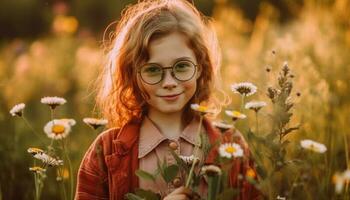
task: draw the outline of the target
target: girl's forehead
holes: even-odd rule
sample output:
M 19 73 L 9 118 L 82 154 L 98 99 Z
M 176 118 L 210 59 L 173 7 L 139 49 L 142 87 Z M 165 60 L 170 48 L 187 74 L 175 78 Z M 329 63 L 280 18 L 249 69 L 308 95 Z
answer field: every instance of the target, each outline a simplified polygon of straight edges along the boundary
M 163 64 L 165 65 L 180 58 L 186 58 L 190 60 L 195 61 L 195 55 L 193 51 L 189 46 L 187 42 L 187 37 L 182 34 L 176 32 L 170 34 L 154 40 L 150 42 L 148 50 L 149 56 L 149 60 L 146 62 L 151 62 Z

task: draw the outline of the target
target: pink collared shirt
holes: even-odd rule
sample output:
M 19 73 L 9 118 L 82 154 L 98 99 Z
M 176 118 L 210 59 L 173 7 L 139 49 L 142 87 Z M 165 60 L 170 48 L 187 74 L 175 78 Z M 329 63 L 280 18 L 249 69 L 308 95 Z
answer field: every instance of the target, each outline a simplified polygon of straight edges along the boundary
M 176 164 L 176 160 L 172 155 L 169 148 L 173 149 L 178 155 L 187 156 L 191 156 L 193 153 L 194 147 L 196 143 L 199 121 L 194 120 L 186 126 L 179 136 L 179 138 L 168 138 L 162 134 L 156 125 L 149 118 L 145 117 L 142 123 L 140 130 L 139 151 L 138 155 L 139 161 L 139 169 L 146 171 L 152 174 L 154 174 L 157 169 L 157 162 L 160 161 L 160 163 L 166 162 L 168 166 L 172 164 Z M 162 195 L 163 196 L 173 191 L 179 184 L 184 185 L 186 181 L 179 173 L 172 183 L 166 183 L 162 178 L 160 174 L 158 174 L 155 182 L 139 178 L 139 184 L 140 188 L 153 191 Z M 206 192 L 206 186 L 202 182 L 200 189 L 201 193 Z M 202 151 L 199 157 L 203 161 Z M 201 132 L 205 131 L 205 130 L 202 124 Z

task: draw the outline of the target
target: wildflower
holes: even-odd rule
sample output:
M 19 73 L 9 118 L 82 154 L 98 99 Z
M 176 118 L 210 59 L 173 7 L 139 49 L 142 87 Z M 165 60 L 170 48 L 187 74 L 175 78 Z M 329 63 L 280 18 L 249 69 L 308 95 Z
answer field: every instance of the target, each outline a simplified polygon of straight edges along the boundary
M 54 140 L 62 139 L 68 136 L 69 132 L 71 131 L 71 127 L 68 121 L 56 119 L 47 123 L 44 128 L 44 132 L 46 133 L 49 138 L 56 139 Z
M 30 148 L 28 148 L 27 152 L 33 155 L 39 154 L 43 154 L 45 152 L 43 150 L 38 148 L 32 147 Z
M 279 200 L 286 200 L 286 197 L 280 196 L 278 195 L 276 199 Z
M 256 177 L 256 173 L 255 172 L 252 168 L 248 168 L 248 170 L 246 172 L 246 177 L 255 178 Z
M 255 110 L 253 111 L 257 112 L 263 107 L 267 105 L 264 101 L 251 101 L 247 103 L 246 102 L 245 108 L 248 109 Z
M 239 144 L 235 143 L 223 143 L 225 144 L 221 144 L 219 148 L 219 153 L 221 157 L 225 157 L 230 159 L 232 157 L 242 157 L 243 155 L 243 150 Z
M 227 115 L 233 119 L 233 121 L 235 121 L 239 119 L 245 119 L 246 117 L 247 116 L 237 111 L 226 110 L 225 112 L 226 114 Z
M 214 111 L 205 106 L 204 106 L 197 104 L 191 104 L 191 108 L 196 111 L 200 112 L 202 114 L 206 114 L 210 113 L 213 114 L 214 112 Z
M 69 16 L 59 15 L 55 17 L 53 24 L 53 28 L 56 33 L 71 34 L 75 33 L 78 27 L 79 23 L 77 19 L 75 17 L 71 16 Z
M 109 122 L 105 119 L 89 118 L 84 118 L 83 121 L 85 123 L 94 129 L 96 129 L 107 124 Z
M 62 105 L 66 103 L 66 100 L 64 98 L 58 97 L 45 97 L 41 99 L 41 103 L 49 105 L 52 108 L 50 109 L 55 109 L 57 106 Z
M 199 161 L 199 158 L 194 156 L 195 155 L 187 156 L 183 156 L 181 155 L 179 156 L 182 161 L 183 161 L 188 165 L 192 165 L 193 161 L 195 161 L 196 165 Z
M 221 132 L 224 132 L 228 130 L 229 129 L 233 128 L 233 125 L 231 124 L 226 123 L 222 121 L 216 121 L 218 122 L 213 122 L 212 124 L 219 129 L 220 129 Z
M 36 166 L 32 167 L 30 167 L 29 170 L 35 173 L 39 173 L 37 174 L 42 173 L 46 172 L 46 169 Z
M 231 89 L 234 93 L 239 94 L 243 96 L 249 96 L 255 93 L 256 93 L 257 89 L 257 87 L 253 84 L 249 82 L 240 82 L 242 83 L 238 83 L 231 85 Z
M 12 107 L 11 111 L 10 109 L 10 114 L 13 116 L 17 116 L 21 117 L 23 113 L 24 107 L 25 109 L 25 104 L 23 103 L 19 103 L 21 104 L 18 104 Z
M 308 139 L 304 140 L 301 140 L 300 143 L 302 148 L 310 150 L 318 153 L 322 153 L 326 152 L 327 148 L 324 144 L 319 143 Z
M 332 180 L 335 185 L 335 190 L 337 194 L 338 192 L 338 194 L 342 192 L 344 185 L 344 184 L 348 184 L 350 181 L 350 169 L 349 169 L 345 170 L 345 171 L 341 173 L 342 172 L 337 172 L 333 175 Z
M 214 165 L 206 165 L 201 168 L 201 173 L 204 174 L 208 175 L 209 176 L 221 175 L 222 173 L 221 169 L 218 166 Z
M 65 122 L 69 124 L 67 125 L 74 126 L 76 123 L 77 122 L 73 119 L 61 118 L 63 119 L 58 119 L 61 120 L 63 122 Z
M 59 160 L 48 155 L 44 153 L 40 154 L 33 155 L 35 156 L 33 157 L 42 161 L 42 162 L 50 166 L 56 166 L 63 165 L 63 160 Z

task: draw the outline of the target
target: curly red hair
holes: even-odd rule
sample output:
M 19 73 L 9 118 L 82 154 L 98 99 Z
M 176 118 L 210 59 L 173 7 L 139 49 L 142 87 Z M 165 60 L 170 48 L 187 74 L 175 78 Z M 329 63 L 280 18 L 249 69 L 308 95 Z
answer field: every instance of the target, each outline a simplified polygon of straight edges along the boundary
M 120 127 L 131 120 L 136 119 L 141 119 L 143 115 L 147 112 L 147 105 L 145 102 L 146 94 L 137 86 L 136 71 L 137 67 L 148 61 L 149 57 L 148 48 L 150 41 L 176 31 L 182 33 L 187 37 L 189 46 L 195 54 L 198 63 L 201 68 L 201 75 L 197 81 L 197 89 L 194 95 L 186 106 L 183 119 L 185 123 L 190 121 L 195 115 L 190 108 L 190 104 L 195 103 L 203 103 L 217 105 L 212 94 L 213 89 L 217 85 L 214 78 L 219 77 L 220 56 L 220 51 L 218 47 L 217 38 L 211 20 L 203 15 L 190 3 L 184 0 L 149 0 L 145 1 L 140 1 L 136 4 L 128 7 L 122 12 L 122 16 L 116 27 L 115 33 L 111 43 L 108 46 L 106 57 L 106 64 L 97 82 L 97 88 L 98 92 L 96 100 L 97 105 L 101 110 L 104 118 L 108 119 L 109 123 L 109 127 Z

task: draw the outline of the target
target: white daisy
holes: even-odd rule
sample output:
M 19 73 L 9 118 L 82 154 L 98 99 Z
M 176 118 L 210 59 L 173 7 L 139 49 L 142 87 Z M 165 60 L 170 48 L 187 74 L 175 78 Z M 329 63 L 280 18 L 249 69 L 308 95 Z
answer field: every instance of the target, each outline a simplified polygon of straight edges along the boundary
M 208 108 L 208 107 L 197 104 L 191 104 L 191 109 L 195 110 L 196 111 L 201 113 L 202 114 L 209 114 L 207 113 L 213 114 L 215 113 L 214 110 Z
M 201 168 L 201 173 L 204 174 L 208 175 L 209 176 L 221 175 L 222 173 L 221 169 L 218 166 L 214 165 L 206 165 Z
M 29 171 L 35 172 L 33 173 L 39 173 L 37 174 L 42 173 L 46 172 L 46 169 L 36 166 L 35 167 L 31 167 L 30 166 Z
M 107 124 L 108 122 L 109 121 L 105 119 L 89 118 L 85 118 L 84 117 L 83 122 L 90 126 L 94 129 L 96 129 Z
M 343 172 L 337 172 L 333 175 L 332 180 L 335 185 L 335 190 L 337 194 L 338 194 L 342 193 L 344 185 L 348 183 L 349 183 L 350 179 L 350 169 L 348 169 Z
M 32 147 L 30 148 L 29 149 L 28 147 L 27 152 L 33 155 L 39 154 L 43 154 L 45 152 L 43 150 L 38 148 Z
M 21 104 L 18 104 L 12 107 L 11 111 L 10 109 L 10 114 L 13 116 L 17 116 L 21 117 L 23 113 L 24 107 L 25 109 L 25 104 L 23 103 L 19 103 Z
M 305 149 L 306 149 L 319 153 L 323 153 L 327 151 L 327 147 L 323 144 L 307 139 L 305 140 L 301 140 L 300 143 L 301 147 Z
M 41 103 L 49 105 L 52 108 L 50 109 L 55 109 L 57 106 L 62 105 L 66 103 L 66 100 L 64 98 L 58 97 L 45 97 L 41 99 Z
M 227 115 L 233 119 L 233 121 L 235 121 L 239 119 L 245 119 L 246 117 L 247 116 L 237 111 L 226 110 L 225 112 L 226 114 Z
M 243 155 L 243 150 L 239 144 L 235 143 L 223 143 L 225 144 L 221 144 L 219 148 L 219 153 L 221 157 L 225 157 L 231 159 L 229 158 L 236 157 L 242 157 Z
M 233 125 L 231 124 L 226 123 L 222 121 L 215 121 L 212 123 L 213 125 L 214 126 L 221 130 L 221 132 L 224 132 L 229 129 L 233 128 Z
M 44 153 L 40 154 L 33 155 L 35 156 L 33 157 L 42 161 L 42 162 L 50 166 L 56 166 L 63 165 L 63 160 L 60 160 L 52 157 Z
M 255 110 L 253 111 L 257 112 L 263 107 L 267 105 L 266 102 L 262 101 L 251 101 L 247 103 L 246 102 L 245 108 L 248 109 Z
M 77 123 L 76 122 L 74 119 L 62 118 L 63 119 L 58 119 L 64 122 L 68 123 L 68 125 L 73 126 Z
M 231 89 L 234 93 L 239 94 L 243 96 L 249 96 L 257 92 L 257 87 L 253 84 L 249 82 L 242 82 L 240 83 L 236 83 L 231 85 Z
M 188 165 L 192 165 L 193 161 L 194 161 L 194 159 L 197 164 L 199 160 L 198 157 L 193 156 L 195 155 L 187 156 L 183 156 L 181 155 L 179 156 L 182 161 L 183 161 Z
M 46 133 L 48 137 L 56 140 L 65 138 L 66 137 L 67 137 L 71 130 L 71 127 L 69 122 L 65 120 L 56 119 L 47 123 L 44 128 L 44 132 Z

